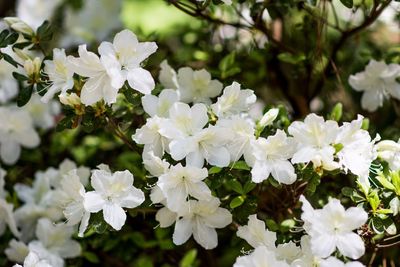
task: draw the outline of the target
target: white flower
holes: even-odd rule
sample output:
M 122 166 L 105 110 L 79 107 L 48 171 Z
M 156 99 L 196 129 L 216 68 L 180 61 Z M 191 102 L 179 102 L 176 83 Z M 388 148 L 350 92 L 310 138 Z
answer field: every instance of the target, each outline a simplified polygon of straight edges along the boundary
M 245 160 L 248 165 L 252 165 L 253 160 L 252 152 L 252 148 L 251 144 L 254 139 L 255 141 L 254 130 L 254 123 L 250 120 L 245 119 L 238 116 L 233 116 L 228 119 L 219 119 L 215 125 L 226 129 L 227 133 L 234 134 L 225 146 L 228 150 L 230 154 L 230 158 L 231 162 L 235 162 L 239 160 L 243 155 Z
M 156 115 L 160 117 L 168 117 L 169 115 L 169 110 L 173 104 L 179 100 L 179 97 L 177 91 L 170 89 L 166 89 L 162 90 L 158 97 L 150 94 L 143 96 L 141 100 L 142 100 L 142 105 L 145 112 L 152 117 Z
M 177 89 L 178 87 L 177 75 L 176 71 L 172 68 L 170 66 L 167 61 L 168 60 L 163 60 L 160 65 L 161 71 L 160 69 L 159 78 L 160 83 L 165 87 L 163 88 L 172 89 Z
M 362 226 L 367 221 L 368 217 L 367 213 L 363 209 L 356 207 L 352 207 L 346 210 L 344 208 L 337 199 L 330 199 L 328 203 L 321 209 L 315 211 L 303 195 L 299 199 L 303 204 L 302 211 L 303 209 L 302 219 L 305 223 L 304 228 L 311 238 L 311 248 L 314 254 L 324 258 L 329 256 L 335 251 L 336 247 L 342 255 L 353 259 L 357 259 L 363 255 L 365 251 L 365 246 L 363 241 L 360 236 L 352 231 Z
M 212 111 L 219 117 L 227 117 L 233 115 L 240 114 L 240 113 L 249 111 L 251 105 L 256 102 L 256 97 L 253 91 L 249 89 L 240 90 L 241 85 L 237 82 L 233 82 L 232 85 L 226 87 L 223 92 L 222 96 L 218 97 L 217 102 L 211 105 Z
M 173 241 L 176 245 L 180 245 L 186 242 L 190 237 L 193 234 L 195 241 L 206 249 L 212 249 L 216 247 L 218 243 L 217 233 L 215 228 L 223 228 L 232 222 L 232 214 L 226 209 L 219 207 L 220 203 L 219 198 L 213 198 L 208 201 L 202 201 L 190 200 L 185 211 L 180 219 L 176 221 L 173 236 Z
M 279 113 L 279 109 L 277 108 L 273 108 L 267 111 L 262 117 L 257 124 L 259 126 L 257 127 L 263 128 L 271 124 L 277 117 Z
M 310 236 L 304 234 L 301 238 L 301 253 L 302 255 L 300 256 L 291 263 L 291 267 L 304 267 L 315 266 L 319 266 L 320 261 L 321 259 L 317 256 L 314 255 L 311 249 L 311 240 Z
M 95 191 L 87 192 L 85 195 L 84 204 L 85 210 L 91 212 L 91 213 L 103 210 L 103 214 L 104 220 L 116 230 L 120 230 L 125 223 L 126 219 L 126 214 L 122 207 L 129 208 L 134 208 L 140 205 L 145 199 L 143 192 L 133 186 L 133 175 L 128 170 L 122 171 L 118 171 L 113 174 L 105 170 L 94 170 L 91 179 L 91 184 Z
M 287 263 L 291 263 L 295 261 L 297 259 L 302 256 L 302 252 L 300 247 L 297 246 L 294 242 L 290 241 L 287 243 L 279 244 L 276 249 L 275 254 L 276 252 L 276 258 L 279 260 L 283 260 L 287 262 Z
M 169 168 L 170 164 L 164 159 L 163 160 L 159 157 L 155 156 L 153 152 L 148 152 L 150 153 L 143 153 L 142 157 L 143 159 L 143 163 L 145 168 L 152 176 L 157 177 L 158 177 L 163 174 L 166 173 Z
M 395 79 L 400 76 L 400 65 L 396 64 L 390 64 L 388 65 L 382 61 L 371 60 L 366 67 L 365 70 L 349 77 L 349 84 L 357 91 L 364 91 L 361 101 L 362 108 L 372 112 L 382 105 L 385 98 L 391 96 L 400 100 L 400 85 Z
M 345 122 L 340 128 L 335 143 L 340 144 L 344 147 L 337 153 L 339 159 L 339 163 L 343 165 L 345 170 L 349 169 L 352 173 L 358 176 L 363 177 L 368 177 L 369 173 L 369 169 L 372 161 L 376 158 L 376 154 L 374 150 L 374 142 L 371 142 L 371 138 L 369 134 L 366 130 L 361 129 L 362 125 L 363 118 L 360 114 L 357 119 L 349 123 Z
M 185 67 L 178 70 L 178 74 L 177 77 L 179 86 L 178 90 L 180 94 L 181 101 L 187 103 L 198 103 L 200 102 L 208 104 L 211 102 L 210 99 L 219 95 L 223 87 L 222 83 L 217 80 L 211 80 L 211 75 L 207 71 L 203 69 L 199 70 L 194 70 L 188 67 Z
M 8 249 L 7 247 L 4 252 L 9 260 L 15 262 L 22 263 L 25 261 L 24 260 L 29 253 L 29 249 L 27 245 L 21 241 L 18 241 L 14 239 L 12 239 L 9 243 Z
M 33 123 L 31 118 L 27 112 L 23 110 L 5 107 L 0 107 L 0 156 L 4 163 L 9 164 L 14 164 L 18 159 L 20 155 L 21 150 L 21 146 L 29 148 L 33 148 L 39 145 L 40 141 L 39 136 L 33 127 Z
M 388 163 L 391 170 L 396 171 L 400 170 L 400 144 L 398 141 L 397 143 L 391 140 L 383 140 L 376 144 L 375 147 L 378 153 L 378 157 Z
M 194 197 L 199 200 L 209 200 L 211 197 L 211 192 L 207 185 L 202 181 L 208 176 L 208 172 L 206 168 L 201 169 L 193 166 L 188 166 L 184 167 L 180 164 L 170 167 L 169 171 L 159 177 L 157 184 L 161 190 L 165 197 L 167 201 L 167 207 L 172 210 L 176 212 L 180 210 L 182 203 L 186 202 L 189 196 Z
M 71 239 L 74 229 L 71 227 L 64 224 L 55 224 L 46 218 L 43 218 L 39 220 L 36 230 L 36 235 L 38 239 L 30 242 L 28 246 L 30 251 L 36 253 L 39 257 L 39 258 L 47 260 L 49 263 L 55 267 L 62 266 L 64 265 L 64 259 L 73 258 L 79 256 L 81 253 L 81 248 L 79 243 Z
M 63 207 L 63 213 L 67 220 L 67 225 L 72 226 L 80 223 L 78 236 L 82 237 L 89 223 L 90 213 L 86 211 L 83 204 L 85 193 L 85 189 L 81 182 L 76 169 L 74 169 L 64 176 L 64 177 L 61 181 L 61 186 L 60 190 L 58 190 L 60 201 Z
M 322 166 L 325 170 L 333 170 L 339 168 L 339 164 L 334 161 L 335 148 L 331 144 L 335 141 L 339 128 L 336 122 L 331 120 L 325 121 L 323 118 L 312 113 L 307 116 L 303 122 L 295 121 L 288 127 L 288 131 L 294 138 L 298 144 L 296 153 L 292 157 L 292 163 L 304 163 L 313 162 L 315 168 Z
M 138 128 L 133 136 L 132 134 L 132 138 L 136 143 L 145 145 L 144 150 L 144 154 L 151 152 L 156 156 L 161 158 L 166 150 L 169 151 L 168 147 L 169 141 L 162 133 L 162 129 L 164 129 L 166 123 L 167 123 L 165 118 L 161 118 L 157 116 L 147 119 L 146 124 L 139 129 Z
M 0 61 L 0 104 L 4 104 L 8 102 L 8 101 L 16 96 L 18 92 L 18 83 L 12 75 L 12 72 L 17 70 L 14 67 L 3 59 L 1 60 Z M 7 52 L 5 51 L 1 50 L 3 51 L 1 52 Z
M 122 76 L 117 73 L 109 73 L 109 71 L 119 67 L 118 62 L 110 60 L 105 65 L 95 53 L 86 51 L 86 45 L 80 45 L 78 49 L 79 58 L 68 56 L 68 60 L 70 61 L 72 70 L 79 75 L 88 78 L 83 86 L 80 97 L 83 104 L 87 105 L 91 105 L 103 99 L 106 103 L 111 104 L 115 102 L 119 89 L 123 86 L 124 80 Z M 109 76 L 112 75 L 112 78 Z
M 61 94 L 66 94 L 67 90 L 71 89 L 74 85 L 73 73 L 74 73 L 72 69 L 69 61 L 66 56 L 64 49 L 59 49 L 55 48 L 53 51 L 53 60 L 48 60 L 44 61 L 45 65 L 44 70 L 48 76 L 51 83 L 50 87 L 42 98 L 41 100 L 46 103 L 53 97 L 56 93 L 61 91 Z
M 45 20 L 49 20 L 53 16 L 54 12 L 61 2 L 61 0 L 19 0 L 16 9 L 16 14 L 18 18 L 25 22 L 34 29 L 37 29 Z
M 39 257 L 36 253 L 32 252 L 30 252 L 27 256 L 24 261 L 23 267 L 54 267 L 48 263 L 47 260 L 41 259 Z M 22 267 L 21 265 L 17 264 L 13 266 L 16 267 Z
M 43 103 L 40 99 L 39 95 L 33 94 L 31 98 L 27 104 L 23 108 L 29 112 L 33 120 L 34 125 L 39 128 L 44 129 L 49 129 L 55 126 L 56 122 L 55 118 L 60 112 L 60 104 L 57 102 L 52 100 L 48 103 Z
M 3 199 L 0 199 L 0 236 L 3 234 L 6 228 L 7 224 L 9 228 L 15 237 L 20 237 L 20 234 L 17 228 L 17 225 L 14 217 L 13 210 L 13 205 L 8 203 Z
M 296 180 L 297 176 L 293 166 L 289 160 L 293 155 L 295 147 L 295 143 L 292 137 L 288 137 L 284 131 L 278 130 L 274 136 L 270 136 L 266 139 L 264 138 L 260 138 L 253 142 L 253 154 L 255 158 L 255 162 L 251 171 L 252 177 L 252 182 L 259 183 L 268 178 L 270 173 L 274 179 L 280 183 L 287 184 L 291 184 Z
M 78 175 L 83 186 L 85 186 L 88 184 L 90 175 L 90 170 L 89 168 L 84 166 L 80 166 L 78 167 L 76 163 L 71 160 L 67 158 L 62 161 L 57 169 L 52 168 L 48 168 L 46 171 L 46 175 L 48 175 L 50 180 L 50 185 L 55 188 L 59 188 L 61 180 L 65 177 L 63 176 L 66 175 L 72 170 L 76 170 L 76 174 Z
M 349 262 L 345 263 L 341 261 L 334 257 L 330 257 L 326 259 L 321 261 L 320 263 L 320 267 L 364 267 L 364 265 L 359 262 Z
M 153 42 L 138 42 L 136 35 L 129 30 L 123 30 L 115 35 L 114 39 L 112 44 L 108 42 L 102 42 L 99 48 L 99 53 L 104 64 L 106 64 L 107 71 L 110 75 L 113 81 L 114 76 L 120 76 L 124 81 L 127 80 L 130 86 L 134 89 L 144 94 L 150 94 L 155 85 L 154 80 L 150 72 L 142 68 L 140 64 L 147 58 L 157 50 L 157 45 Z M 110 62 L 114 62 L 112 64 L 108 65 Z
M 248 224 L 244 226 L 239 226 L 237 232 L 237 236 L 245 240 L 254 248 L 261 246 L 265 246 L 269 250 L 273 251 L 276 247 L 275 243 L 277 239 L 275 231 L 274 233 L 266 229 L 264 221 L 257 219 L 257 215 L 253 214 L 248 217 Z
M 259 246 L 250 254 L 246 256 L 238 257 L 233 267 L 287 267 L 291 266 L 284 261 L 277 260 L 274 252 L 269 250 L 265 247 L 263 246 Z
M 5 17 L 4 20 L 5 23 L 12 29 L 20 33 L 26 34 L 31 36 L 34 34 L 34 30 L 26 23 L 19 18 L 17 17 Z

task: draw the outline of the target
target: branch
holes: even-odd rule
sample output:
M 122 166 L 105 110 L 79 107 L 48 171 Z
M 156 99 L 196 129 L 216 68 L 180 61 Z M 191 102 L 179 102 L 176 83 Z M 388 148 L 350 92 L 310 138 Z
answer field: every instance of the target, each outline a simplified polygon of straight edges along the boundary
M 139 153 L 140 155 L 142 151 L 140 148 L 136 146 L 136 144 L 130 141 L 130 140 L 124 133 L 117 124 L 113 118 L 107 115 L 106 118 L 106 119 L 108 123 L 109 129 L 111 129 L 114 134 L 119 138 L 132 150 Z

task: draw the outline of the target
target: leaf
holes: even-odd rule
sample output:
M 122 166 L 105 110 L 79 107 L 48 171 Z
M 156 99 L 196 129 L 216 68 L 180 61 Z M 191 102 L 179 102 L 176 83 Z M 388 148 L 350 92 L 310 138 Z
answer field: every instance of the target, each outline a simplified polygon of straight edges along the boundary
M 244 194 L 242 185 L 241 184 L 241 183 L 236 180 L 229 180 L 227 183 L 227 184 L 230 188 L 231 189 L 237 193 L 240 194 Z
M 9 35 L 9 30 L 6 29 L 4 30 L 0 33 L 0 47 L 4 47 L 7 45 L 3 46 L 3 43 L 8 35 Z
M 380 234 L 384 232 L 384 226 L 383 222 L 380 218 L 376 217 L 374 217 L 373 219 L 372 217 L 371 224 L 374 231 L 375 232 L 378 234 Z
M 267 227 L 270 231 L 274 231 L 275 232 L 279 230 L 279 225 L 272 219 L 267 219 L 265 222 Z
M 61 121 L 59 121 L 56 127 L 56 131 L 62 131 L 66 129 L 71 129 L 73 125 L 73 119 L 74 119 L 73 115 L 72 115 L 64 117 Z
M 17 49 L 21 49 L 21 50 L 31 45 L 33 43 L 29 42 L 20 42 L 22 43 L 18 43 L 14 44 L 12 48 L 14 49 L 12 50 Z
M 234 163 L 229 166 L 231 169 L 246 170 L 250 170 L 250 167 L 245 163 L 247 162 L 242 161 L 238 161 Z
M 28 80 L 28 77 L 25 76 L 17 72 L 13 72 L 12 74 L 15 79 L 19 81 L 24 81 Z
M 246 194 L 253 190 L 253 189 L 258 185 L 250 181 L 247 181 L 243 187 L 243 193 Z
M 278 59 L 283 62 L 295 65 L 300 63 L 305 60 L 306 60 L 306 56 L 303 54 L 295 55 L 288 53 L 282 53 L 278 55 Z
M 341 3 L 348 8 L 352 8 L 353 6 L 353 0 L 340 0 Z
M 17 103 L 18 107 L 21 107 L 28 103 L 31 97 L 33 90 L 34 85 L 29 85 L 29 86 L 22 88 L 19 93 L 17 99 Z
M 222 168 L 214 166 L 210 168 L 208 173 L 209 175 L 214 174 L 220 173 L 222 169 Z
M 50 41 L 52 37 L 53 34 L 51 25 L 50 25 L 49 21 L 46 20 L 39 26 L 36 32 L 36 35 L 40 42 L 46 41 Z
M 230 204 L 230 208 L 233 209 L 234 209 L 240 206 L 244 203 L 245 199 L 243 196 L 239 196 L 235 197 L 235 198 L 231 200 Z
M 16 68 L 18 67 L 18 63 L 10 56 L 7 54 L 2 54 L 2 56 L 6 62 L 7 60 L 7 62 L 12 65 Z
M 289 219 L 282 221 L 280 225 L 281 231 L 286 232 L 288 231 L 295 226 L 296 223 L 295 222 L 293 219 Z
M 8 45 L 14 44 L 18 39 L 19 38 L 19 34 L 15 32 L 11 33 L 5 40 L 5 43 Z
M 91 263 L 97 264 L 101 262 L 100 261 L 96 254 L 92 252 L 86 251 L 82 253 L 82 256 Z
M 353 195 L 354 189 L 349 187 L 343 187 L 341 191 L 343 195 L 347 197 L 351 197 Z
M 194 266 L 195 261 L 197 256 L 197 251 L 196 249 L 192 249 L 188 251 L 180 262 L 179 265 L 181 267 L 190 267 Z
M 338 122 L 342 117 L 343 111 L 343 105 L 341 103 L 337 103 L 332 110 L 328 117 L 330 119 Z

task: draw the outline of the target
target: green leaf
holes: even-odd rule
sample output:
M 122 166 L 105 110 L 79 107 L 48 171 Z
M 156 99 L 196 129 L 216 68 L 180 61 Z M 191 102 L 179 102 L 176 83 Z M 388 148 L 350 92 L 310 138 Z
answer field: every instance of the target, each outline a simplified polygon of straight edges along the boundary
M 180 262 L 179 265 L 181 267 L 193 267 L 197 256 L 197 251 L 196 249 L 192 249 L 188 251 Z
M 267 219 L 265 222 L 268 229 L 275 232 L 279 230 L 279 225 L 272 219 Z
M 289 219 L 282 221 L 280 225 L 281 231 L 286 232 L 288 231 L 295 226 L 296 223 L 295 222 L 293 219 Z
M 31 97 L 33 90 L 34 85 L 29 85 L 29 86 L 22 88 L 19 93 L 17 99 L 17 103 L 18 107 L 22 107 L 23 106 L 27 103 L 28 103 Z
M 371 225 L 375 233 L 380 234 L 384 232 L 384 225 L 382 219 L 381 219 L 378 217 L 373 217 L 371 221 Z
M 234 163 L 229 166 L 231 169 L 246 170 L 250 170 L 250 167 L 245 163 L 247 162 L 242 161 L 238 161 Z
M 15 43 L 18 39 L 19 38 L 19 34 L 15 32 L 12 33 L 4 40 L 7 45 L 11 45 Z
M 341 3 L 348 8 L 352 8 L 353 6 L 353 0 L 340 0 Z
M 210 168 L 208 173 L 209 175 L 214 174 L 220 173 L 222 169 L 222 168 L 214 166 Z
M 91 263 L 97 264 L 101 262 L 100 261 L 96 254 L 92 252 L 86 251 L 82 253 L 83 258 L 84 258 L 90 262 Z
M 343 113 L 343 105 L 341 103 L 337 103 L 332 110 L 328 117 L 330 119 L 339 122 L 341 118 Z
M 354 189 L 349 187 L 343 187 L 341 191 L 343 195 L 347 197 L 351 197 L 353 195 Z
M 62 131 L 66 129 L 71 129 L 73 125 L 74 117 L 72 116 L 66 116 L 60 121 L 58 123 L 56 127 L 56 131 Z
M 245 199 L 243 196 L 239 196 L 235 197 L 235 198 L 231 200 L 230 204 L 230 208 L 233 209 L 234 209 L 240 206 L 244 203 Z
M 46 20 L 39 26 L 36 32 L 36 36 L 37 36 L 40 42 L 46 41 L 50 41 L 52 39 L 53 31 L 52 33 L 52 28 L 49 22 L 49 21 Z
M 10 33 L 9 30 L 6 29 L 4 30 L 0 33 L 0 47 L 4 47 L 7 46 L 5 42 L 4 42 L 6 38 L 9 34 Z
M 239 194 L 244 194 L 242 185 L 241 184 L 241 183 L 236 180 L 229 180 L 227 183 L 228 187 Z
M 12 74 L 15 79 L 19 81 L 24 81 L 28 80 L 28 77 L 25 76 L 17 72 L 13 72 Z
M 278 59 L 283 62 L 295 65 L 300 63 L 305 60 L 306 60 L 306 56 L 303 54 L 294 55 L 290 53 L 286 53 L 286 52 L 278 55 Z
M 385 177 L 382 172 L 380 175 L 379 173 L 379 175 L 375 177 L 381 184 L 384 188 L 395 191 L 396 189 L 394 185 L 388 181 L 386 177 Z
M 258 185 L 250 181 L 247 181 L 243 187 L 243 193 L 246 194 L 253 190 L 253 189 Z
M 30 42 L 20 42 L 22 43 L 18 43 L 14 44 L 12 48 L 15 49 L 21 49 L 21 50 L 33 44 Z
M 18 63 L 10 56 L 7 54 L 2 54 L 3 59 L 9 63 L 10 64 L 17 68 L 18 67 Z

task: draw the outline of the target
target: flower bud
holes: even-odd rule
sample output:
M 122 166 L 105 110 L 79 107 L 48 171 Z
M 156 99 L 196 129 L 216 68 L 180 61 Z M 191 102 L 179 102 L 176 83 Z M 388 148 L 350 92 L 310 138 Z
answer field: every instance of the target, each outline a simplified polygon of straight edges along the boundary
M 41 63 L 41 59 L 37 57 L 33 60 L 29 59 L 24 62 L 24 68 L 26 72 L 29 77 L 39 76 L 40 69 Z
M 261 128 L 263 128 L 271 124 L 277 117 L 279 113 L 279 109 L 277 108 L 273 108 L 269 110 L 268 111 L 268 112 L 264 114 L 264 115 L 260 120 L 258 123 L 258 126 Z
M 8 17 L 4 18 L 4 20 L 8 25 L 10 28 L 20 33 L 31 35 L 31 36 L 34 35 L 34 32 L 32 28 L 27 24 L 20 19 L 16 17 Z
M 67 105 L 72 107 L 76 106 L 81 105 L 81 101 L 79 97 L 76 93 L 72 93 L 68 94 L 61 94 L 59 95 L 59 99 L 62 104 Z

